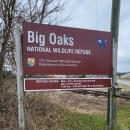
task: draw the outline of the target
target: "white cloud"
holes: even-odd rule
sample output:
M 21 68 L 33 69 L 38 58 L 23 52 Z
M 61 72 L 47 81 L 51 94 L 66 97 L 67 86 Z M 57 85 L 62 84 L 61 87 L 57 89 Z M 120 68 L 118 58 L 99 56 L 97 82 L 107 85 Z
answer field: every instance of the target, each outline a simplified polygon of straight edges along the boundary
M 64 24 L 63 26 L 67 26 L 71 27 L 88 29 L 97 30 L 108 31 L 110 30 L 111 12 L 111 6 L 112 0 L 77 0 L 71 0 L 69 4 L 68 11 L 68 12 L 72 12 L 73 19 L 70 21 Z M 130 71 L 130 14 L 130 10 L 129 6 L 130 4 L 130 0 L 123 0 L 121 1 L 120 16 L 119 32 L 118 49 L 118 65 L 117 67 L 119 72 Z M 96 2 L 96 1 L 97 1 L 97 5 Z
M 130 8 L 129 10 L 130 1 L 128 0 L 123 1 L 121 2 L 120 15 L 120 19 L 119 34 L 118 49 L 118 71 L 126 72 L 124 71 L 130 71 L 130 18 L 129 13 L 130 15 Z

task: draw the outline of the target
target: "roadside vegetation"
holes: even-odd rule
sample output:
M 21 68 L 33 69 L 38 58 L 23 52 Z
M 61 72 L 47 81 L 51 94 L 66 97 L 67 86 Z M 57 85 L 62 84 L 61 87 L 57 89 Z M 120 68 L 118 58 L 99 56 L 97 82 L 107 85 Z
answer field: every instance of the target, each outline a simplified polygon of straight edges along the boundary
M 57 93 L 53 92 L 29 92 L 25 93 L 24 101 L 25 105 L 25 118 L 26 126 L 27 130 L 109 130 L 109 129 L 106 123 L 106 104 L 103 104 L 107 101 L 106 97 L 96 97 L 84 95 L 80 95 L 76 93 L 72 95 L 68 91 L 65 93 L 60 93 L 59 98 L 55 97 Z M 0 129 L 3 130 L 18 130 L 18 108 L 16 90 L 17 92 L 16 85 L 6 83 L 4 85 L 3 90 L 3 94 L 0 95 L 0 99 L 1 99 L 5 100 L 1 102 L 0 111 Z M 117 102 L 118 106 L 117 115 L 117 125 L 115 129 L 116 130 L 130 130 L 130 102 L 124 99 L 118 99 Z M 130 95 L 130 88 L 124 87 L 126 86 L 122 86 L 123 93 L 126 92 Z M 82 109 L 79 105 L 81 101 L 83 102 L 82 106 L 86 111 L 87 112 L 80 110 Z M 69 109 L 73 104 L 75 108 L 79 107 L 79 111 L 73 109 Z M 74 102 L 74 97 L 77 102 L 78 103 Z M 105 110 L 101 108 L 105 106 Z M 69 93 L 68 96 L 67 98 L 66 94 Z M 70 104 L 69 108 L 68 107 L 69 102 Z M 85 105 L 88 104 L 88 106 Z
M 130 77 L 126 78 L 118 78 L 119 80 L 123 80 L 130 81 Z
M 59 130 L 109 130 L 109 128 L 106 124 L 106 117 L 103 115 L 88 114 L 84 114 L 68 111 L 66 111 L 62 113 L 58 119 L 59 125 Z M 129 105 L 123 106 L 118 108 L 117 117 L 117 125 L 115 129 L 116 130 L 130 130 L 130 103 Z M 54 126 L 55 128 L 55 123 Z
M 117 117 L 117 130 L 130 130 L 130 103 L 125 105 L 124 105 L 118 108 Z

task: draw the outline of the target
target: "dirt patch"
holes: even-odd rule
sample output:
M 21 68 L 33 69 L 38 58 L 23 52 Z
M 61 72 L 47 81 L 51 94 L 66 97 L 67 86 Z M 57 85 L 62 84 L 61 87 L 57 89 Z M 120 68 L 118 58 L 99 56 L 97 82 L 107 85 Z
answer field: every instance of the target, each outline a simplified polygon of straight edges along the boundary
M 106 114 L 107 108 L 107 97 L 103 96 L 99 96 L 97 97 L 93 95 L 89 94 L 83 95 L 84 94 L 75 93 L 71 91 L 56 91 L 54 92 L 49 92 L 49 96 L 52 102 L 54 102 L 60 105 L 61 106 L 62 106 L 69 109 L 70 110 L 79 112 L 83 113 L 100 114 Z M 124 99 L 117 98 L 117 105 L 120 106 L 130 103 L 130 102 Z M 130 90 L 129 92 L 127 91 L 126 93 L 130 93 Z M 124 90 L 123 93 L 125 93 L 125 92 Z M 104 91 L 106 91 L 105 89 Z

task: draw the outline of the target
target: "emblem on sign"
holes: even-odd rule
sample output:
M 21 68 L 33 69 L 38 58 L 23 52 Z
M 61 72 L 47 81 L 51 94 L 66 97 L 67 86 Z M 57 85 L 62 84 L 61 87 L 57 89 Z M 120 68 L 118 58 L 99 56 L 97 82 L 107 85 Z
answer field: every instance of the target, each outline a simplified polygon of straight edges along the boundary
M 105 43 L 109 40 L 106 39 L 96 38 L 92 38 L 92 40 L 97 40 L 98 41 L 98 45 L 101 50 L 102 46 L 105 50 L 107 48 Z
M 35 58 L 28 58 L 28 65 L 30 66 L 34 66 L 35 64 Z

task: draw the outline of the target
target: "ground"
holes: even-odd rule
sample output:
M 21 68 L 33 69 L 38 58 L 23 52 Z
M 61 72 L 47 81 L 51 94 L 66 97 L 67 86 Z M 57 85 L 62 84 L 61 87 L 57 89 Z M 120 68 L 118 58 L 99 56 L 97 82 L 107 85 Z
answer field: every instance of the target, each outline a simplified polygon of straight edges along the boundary
M 79 112 L 84 113 L 101 114 L 105 114 L 107 109 L 107 97 L 105 96 L 95 96 L 91 94 L 85 94 L 87 95 L 71 92 L 73 91 L 53 91 L 55 92 L 50 92 L 49 95 L 51 100 L 56 103 L 69 109 L 70 110 Z M 129 101 L 129 100 L 118 98 L 117 99 L 117 105 L 120 106 L 124 105 L 130 102 Z M 127 93 L 127 95 L 130 95 L 130 88 L 126 88 L 124 89 L 123 87 L 122 92 L 123 93 Z M 97 91 L 106 91 L 107 93 L 107 89 L 103 89 L 101 90 L 101 89 Z

